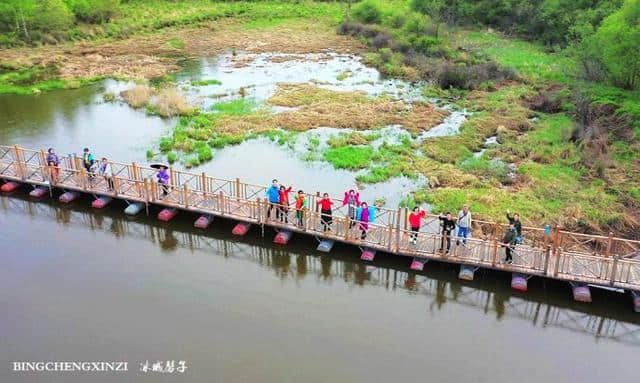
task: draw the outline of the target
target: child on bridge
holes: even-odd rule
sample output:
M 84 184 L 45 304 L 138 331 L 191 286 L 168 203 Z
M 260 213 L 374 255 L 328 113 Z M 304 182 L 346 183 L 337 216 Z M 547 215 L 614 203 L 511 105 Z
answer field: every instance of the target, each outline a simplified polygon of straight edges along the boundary
M 420 231 L 421 221 L 425 216 L 426 212 L 422 209 L 417 206 L 413 208 L 413 209 L 409 217 L 409 221 L 411 228 L 410 240 L 414 245 L 417 244 L 418 232 Z

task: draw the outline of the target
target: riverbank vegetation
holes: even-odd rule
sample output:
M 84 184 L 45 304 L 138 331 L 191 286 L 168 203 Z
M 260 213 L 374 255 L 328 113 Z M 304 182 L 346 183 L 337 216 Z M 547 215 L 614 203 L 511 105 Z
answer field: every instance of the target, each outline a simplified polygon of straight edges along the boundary
M 638 65 L 640 50 L 631 48 L 640 44 L 640 2 L 636 0 L 583 2 L 518 0 L 486 2 L 419 0 L 406 2 L 366 0 L 355 5 L 350 18 L 340 25 L 338 32 L 359 38 L 371 46 L 368 61 L 386 74 L 430 81 L 435 85 L 425 88 L 425 95 L 447 99 L 473 112 L 457 136 L 436 138 L 423 143 L 420 150 L 435 163 L 424 161 L 423 174 L 430 176 L 431 189 L 415 192 L 413 200 L 432 203 L 438 211 L 455 210 L 466 200 L 483 217 L 495 219 L 508 207 L 521 211 L 532 222 L 553 221 L 576 230 L 599 232 L 611 230 L 632 235 L 640 224 L 640 200 L 634 197 L 635 186 L 640 180 L 640 98 Z M 485 140 L 495 135 L 499 144 L 482 151 Z M 509 177 L 508 163 L 518 171 Z M 469 23 L 485 25 L 482 29 L 468 27 Z M 446 173 L 453 165 L 458 173 Z M 522 39 L 507 38 L 505 32 Z

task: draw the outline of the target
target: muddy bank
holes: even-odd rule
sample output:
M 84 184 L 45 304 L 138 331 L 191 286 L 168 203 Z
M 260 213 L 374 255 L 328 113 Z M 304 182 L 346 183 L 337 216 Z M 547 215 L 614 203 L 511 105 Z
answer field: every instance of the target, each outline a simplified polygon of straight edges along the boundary
M 116 42 L 102 41 L 74 43 L 56 46 L 45 46 L 34 48 L 21 48 L 0 50 L 0 65 L 7 68 L 26 68 L 36 65 L 45 66 L 51 64 L 57 66 L 59 76 L 65 79 L 99 77 L 123 77 L 141 79 L 147 79 L 163 76 L 180 69 L 177 64 L 183 57 L 197 57 L 218 55 L 224 51 L 239 50 L 251 52 L 272 52 L 297 53 L 320 52 L 324 50 L 346 53 L 357 53 L 363 50 L 362 44 L 349 37 L 336 35 L 333 28 L 321 22 L 295 22 L 263 29 L 245 29 L 242 24 L 228 20 L 207 23 L 204 28 L 172 30 L 159 33 L 134 37 Z

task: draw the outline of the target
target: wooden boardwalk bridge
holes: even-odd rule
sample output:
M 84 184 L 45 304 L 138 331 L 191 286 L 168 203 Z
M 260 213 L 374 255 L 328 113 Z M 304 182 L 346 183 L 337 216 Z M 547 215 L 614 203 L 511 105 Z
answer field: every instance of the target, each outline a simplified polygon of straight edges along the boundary
M 473 220 L 472 234 L 465 245 L 456 245 L 454 237 L 449 254 L 439 251 L 443 237 L 438 231 L 438 216 L 427 215 L 425 225 L 419 233 L 415 244 L 411 242 L 407 208 L 395 210 L 379 208 L 374 222 L 370 223 L 366 239 L 361 239 L 358 224 L 350 219 L 341 201 L 335 200 L 331 231 L 323 231 L 321 215 L 315 202 L 319 200 L 319 193 L 309 195 L 309 209 L 305 211 L 303 225 L 298 226 L 293 206 L 287 210 L 287 222 L 268 217 L 269 203 L 265 198 L 266 187 L 242 182 L 238 179 L 229 180 L 171 169 L 169 195 L 163 196 L 162 188 L 155 180 L 157 170 L 134 163 L 130 164 L 111 162 L 113 187 L 111 191 L 106 178 L 86 173 L 80 158 L 69 156 L 60 158 L 60 166 L 55 170 L 46 164 L 46 152 L 42 150 L 30 150 L 14 146 L 0 146 L 0 178 L 6 182 L 28 184 L 38 188 L 47 188 L 51 194 L 54 188 L 77 193 L 87 193 L 97 198 L 118 199 L 146 206 L 147 210 L 151 206 L 195 212 L 203 215 L 224 217 L 243 223 L 271 227 L 278 231 L 307 234 L 329 242 L 338 241 L 358 246 L 363 250 L 363 259 L 371 260 L 376 251 L 409 257 L 413 269 L 421 270 L 426 261 L 431 260 L 461 264 L 461 277 L 472 279 L 475 268 L 487 268 L 511 272 L 522 277 L 538 276 L 569 281 L 574 287 L 592 284 L 629 290 L 636 294 L 640 289 L 640 241 L 607 236 L 582 234 L 565 231 L 558 227 L 548 230 L 541 228 L 523 227 L 524 243 L 516 246 L 512 264 L 503 263 L 504 249 L 499 244 L 506 227 L 502 223 Z M 58 176 L 52 178 L 54 170 Z

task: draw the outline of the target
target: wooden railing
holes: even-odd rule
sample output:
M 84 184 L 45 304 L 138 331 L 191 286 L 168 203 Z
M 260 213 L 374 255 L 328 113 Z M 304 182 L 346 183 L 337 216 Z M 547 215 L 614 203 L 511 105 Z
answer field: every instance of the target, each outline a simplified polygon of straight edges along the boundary
M 294 206 L 272 206 L 272 216 L 267 216 L 270 205 L 265 197 L 266 187 L 242 182 L 238 179 L 229 180 L 210 177 L 204 173 L 196 174 L 169 168 L 170 184 L 168 196 L 163 196 L 163 190 L 155 180 L 157 170 L 134 163 L 129 164 L 110 162 L 114 189 L 109 191 L 108 182 L 104 177 L 87 173 L 79 158 L 72 156 L 62 157 L 54 179 L 54 169 L 46 164 L 46 152 L 13 147 L 0 146 L 0 178 L 43 186 L 51 185 L 61 189 L 79 191 L 95 195 L 107 195 L 125 200 L 176 208 L 235 219 L 313 235 L 400 255 L 426 258 L 549 277 L 559 279 L 634 289 L 640 289 L 640 242 L 609 236 L 588 235 L 563 231 L 556 227 L 550 230 L 532 227 L 523 227 L 524 244 L 515 246 L 513 264 L 503 263 L 504 249 L 499 242 L 506 228 L 505 223 L 474 220 L 472 224 L 472 237 L 458 245 L 454 236 L 451 240 L 451 252 L 439 252 L 443 238 L 439 228 L 438 215 L 427 214 L 423 229 L 418 233 L 415 245 L 410 239 L 407 209 L 392 210 L 379 207 L 374 222 L 367 224 L 366 236 L 362 237 L 361 224 L 347 216 L 347 211 L 341 200 L 334 200 L 333 216 L 330 230 L 325 230 L 320 210 L 316 203 L 320 199 L 319 193 L 305 195 L 309 200 L 309 208 L 303 211 L 302 224 L 298 222 Z M 286 219 L 276 219 L 275 211 L 279 208 L 286 208 Z

